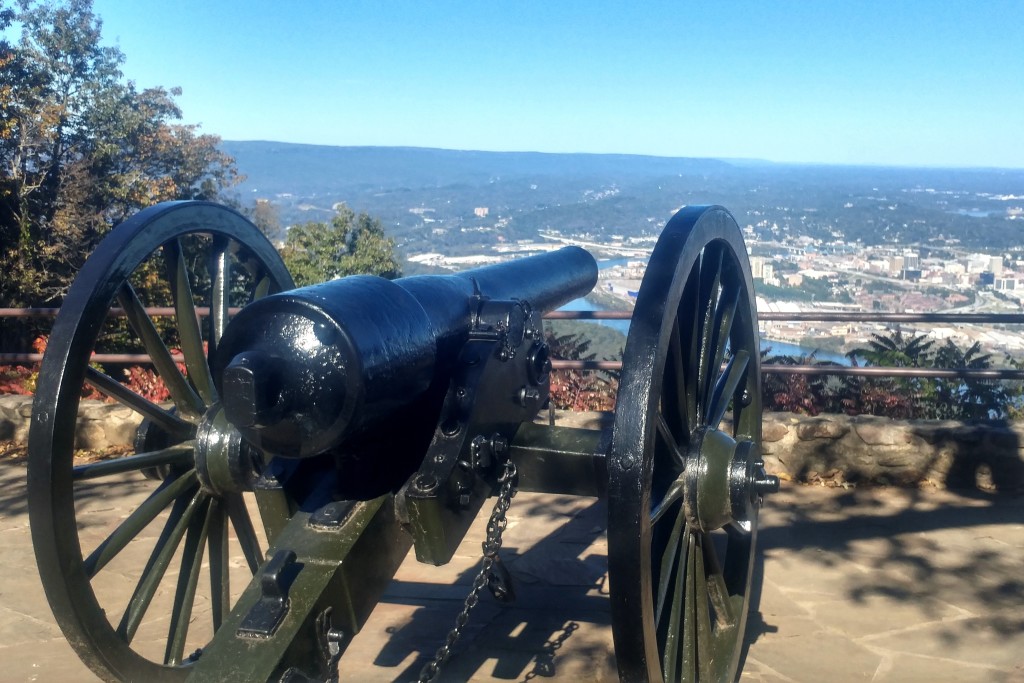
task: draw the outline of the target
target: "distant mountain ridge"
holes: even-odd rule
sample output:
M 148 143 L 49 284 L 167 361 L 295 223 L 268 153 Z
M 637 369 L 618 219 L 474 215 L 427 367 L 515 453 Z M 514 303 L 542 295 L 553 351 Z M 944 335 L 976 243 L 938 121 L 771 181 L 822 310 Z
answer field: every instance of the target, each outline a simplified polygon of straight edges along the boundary
M 807 237 L 827 243 L 837 241 L 900 245 L 960 243 L 985 248 L 1018 248 L 1024 240 L 1024 170 L 990 169 L 928 169 L 788 164 L 746 159 L 681 158 L 618 154 L 463 151 L 412 147 L 343 147 L 260 141 L 225 141 L 221 148 L 236 159 L 237 167 L 247 178 L 237 187 L 239 204 L 248 207 L 261 198 L 273 202 L 284 226 L 329 219 L 340 202 L 379 218 L 405 252 L 481 253 L 500 243 L 538 239 L 541 232 L 560 231 L 592 237 L 656 235 L 672 214 L 685 204 L 720 204 L 730 209 L 742 227 L 749 227 L 759 239 L 770 241 Z
M 508 177 L 542 176 L 607 177 L 638 178 L 677 175 L 701 175 L 727 172 L 735 166 L 722 160 L 699 158 L 681 158 L 617 154 L 516 152 L 497 152 L 408 147 L 344 147 L 263 141 L 223 141 L 222 149 L 235 158 L 238 168 L 247 176 L 242 188 L 269 194 L 300 191 L 306 193 L 403 187 L 410 188 L 433 187 L 476 182 L 489 176 Z

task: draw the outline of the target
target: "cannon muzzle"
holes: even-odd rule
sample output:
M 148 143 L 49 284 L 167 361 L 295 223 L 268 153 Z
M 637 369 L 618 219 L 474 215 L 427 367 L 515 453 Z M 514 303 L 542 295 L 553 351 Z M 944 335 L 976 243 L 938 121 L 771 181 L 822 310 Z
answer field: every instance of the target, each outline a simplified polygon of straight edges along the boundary
M 322 453 L 342 443 L 347 437 L 420 397 L 453 363 L 487 301 L 520 301 L 536 312 L 545 313 L 589 292 L 597 281 L 597 265 L 591 254 L 575 246 L 447 276 L 414 276 L 391 281 L 375 276 L 353 276 L 265 297 L 244 308 L 229 324 L 213 358 L 213 372 L 228 420 L 252 443 L 270 454 L 302 458 Z

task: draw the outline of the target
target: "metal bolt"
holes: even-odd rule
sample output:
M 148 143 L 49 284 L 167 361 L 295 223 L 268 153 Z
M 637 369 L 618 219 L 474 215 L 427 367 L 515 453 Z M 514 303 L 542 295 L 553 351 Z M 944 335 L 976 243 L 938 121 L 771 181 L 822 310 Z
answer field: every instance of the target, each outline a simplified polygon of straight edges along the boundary
M 438 485 L 437 479 L 433 475 L 427 474 L 419 474 L 413 484 L 415 489 L 422 492 L 428 492 L 434 490 Z
M 518 398 L 521 406 L 526 407 L 531 403 L 540 399 L 540 393 L 538 389 L 530 387 L 524 387 L 520 389 Z
M 780 480 L 777 476 L 771 475 L 765 475 L 764 478 L 756 479 L 753 483 L 754 491 L 759 495 L 763 495 L 771 493 L 777 493 L 780 489 Z

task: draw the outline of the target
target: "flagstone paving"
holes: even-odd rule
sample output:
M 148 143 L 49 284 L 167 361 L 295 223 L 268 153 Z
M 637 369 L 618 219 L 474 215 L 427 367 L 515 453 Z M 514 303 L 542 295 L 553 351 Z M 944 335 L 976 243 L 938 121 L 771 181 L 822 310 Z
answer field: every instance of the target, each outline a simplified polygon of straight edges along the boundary
M 1024 683 L 1024 497 L 973 492 L 969 495 L 936 490 L 823 488 L 788 484 L 763 510 L 759 538 L 762 557 L 755 576 L 742 681 L 746 683 L 820 682 L 828 681 Z M 613 681 L 617 679 L 611 642 L 606 565 L 605 507 L 595 499 L 520 493 L 511 507 L 502 556 L 515 578 L 516 603 L 503 607 L 485 594 L 441 679 L 445 681 Z M 413 681 L 422 663 L 438 647 L 460 608 L 476 571 L 485 515 L 481 515 L 450 565 L 432 568 L 407 559 L 376 610 L 341 661 L 342 681 Z M 0 462 L 0 681 L 94 681 L 66 643 L 49 610 L 34 565 L 25 500 L 23 464 Z M 118 500 L 96 499 L 85 522 L 96 527 L 123 516 L 142 491 Z M 117 579 L 103 590 L 126 601 L 132 588 L 131 567 L 144 565 L 145 555 L 124 557 Z

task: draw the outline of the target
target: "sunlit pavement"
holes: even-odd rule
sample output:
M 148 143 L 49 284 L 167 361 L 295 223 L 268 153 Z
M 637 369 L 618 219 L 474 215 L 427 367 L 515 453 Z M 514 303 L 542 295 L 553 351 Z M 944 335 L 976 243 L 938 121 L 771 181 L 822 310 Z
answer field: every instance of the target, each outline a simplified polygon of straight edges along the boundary
M 835 489 L 787 485 L 762 512 L 760 539 L 763 556 L 755 581 L 742 682 L 892 681 L 1024 681 L 1024 496 L 964 495 L 935 490 Z M 502 556 L 514 575 L 517 602 L 503 607 L 485 593 L 440 680 L 504 680 L 617 681 L 608 614 L 604 505 L 593 499 L 521 493 L 511 507 Z M 431 568 L 408 559 L 384 598 L 342 659 L 341 678 L 348 681 L 413 681 L 422 663 L 440 646 L 463 602 L 476 571 L 486 514 L 482 513 L 451 564 Z M 36 572 L 28 530 L 23 464 L 0 463 L 0 662 L 0 681 L 91 680 L 91 676 L 66 643 L 48 610 Z M 130 498 L 95 507 L 93 514 L 121 517 L 132 502 Z M 125 603 L 135 582 L 124 581 Z

